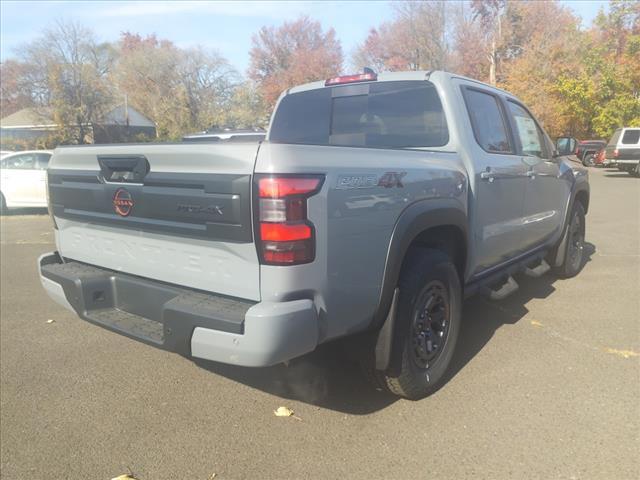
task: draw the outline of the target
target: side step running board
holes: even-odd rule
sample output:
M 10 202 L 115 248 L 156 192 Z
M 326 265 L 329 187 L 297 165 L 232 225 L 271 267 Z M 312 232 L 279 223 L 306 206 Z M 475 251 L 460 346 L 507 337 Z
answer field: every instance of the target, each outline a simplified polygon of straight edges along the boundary
M 536 278 L 540 277 L 549 271 L 551 267 L 549 265 L 543 258 L 538 265 L 533 268 L 527 267 L 523 270 L 525 274 L 530 277 Z
M 505 282 L 498 290 L 486 287 L 485 292 L 491 300 L 501 300 L 505 298 L 513 293 L 518 290 L 519 286 L 513 277 L 509 276 Z

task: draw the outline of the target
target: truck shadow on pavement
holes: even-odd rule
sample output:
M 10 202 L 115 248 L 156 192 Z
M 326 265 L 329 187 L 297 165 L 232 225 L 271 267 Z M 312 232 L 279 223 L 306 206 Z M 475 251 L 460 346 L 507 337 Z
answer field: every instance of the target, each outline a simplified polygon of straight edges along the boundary
M 605 174 L 604 175 L 605 177 L 614 178 L 623 178 L 633 179 L 637 178 L 631 175 L 627 172 L 620 171 L 620 170 L 616 168 L 614 169 L 609 169 L 605 170 Z
M 501 301 L 492 301 L 480 295 L 467 299 L 464 304 L 462 326 L 456 350 L 449 372 L 447 381 L 453 378 L 487 344 L 493 335 L 501 326 L 515 324 L 529 312 L 525 304 L 534 299 L 545 299 L 555 292 L 554 283 L 565 281 L 550 273 L 538 278 L 529 278 L 523 275 L 515 276 L 520 288 L 512 295 Z M 585 242 L 585 268 L 596 250 L 595 244 Z
M 282 398 L 354 415 L 367 415 L 383 409 L 400 399 L 388 393 L 376 390 L 366 382 L 362 373 L 353 356 L 349 354 L 349 339 L 319 346 L 316 351 L 292 361 L 287 365 L 282 364 L 266 368 L 247 368 L 200 360 L 194 360 L 200 367 L 229 379 Z M 516 323 L 529 312 L 525 305 L 532 299 L 546 298 L 555 291 L 553 284 L 560 280 L 552 274 L 548 274 L 540 278 L 519 278 L 520 289 L 510 297 L 500 302 L 492 302 L 478 295 L 464 302 L 462 324 L 455 354 L 444 386 L 480 352 L 502 325 Z M 587 242 L 585 249 L 587 264 L 595 251 L 595 246 Z
M 615 173 L 607 173 L 603 176 L 610 178 L 618 178 L 633 179 L 637 180 L 637 177 L 635 177 L 631 175 L 627 172 L 617 172 Z
M 48 211 L 46 207 L 42 208 L 38 207 L 39 208 L 18 208 L 12 209 L 2 214 L 3 217 L 19 216 L 28 215 L 47 215 Z

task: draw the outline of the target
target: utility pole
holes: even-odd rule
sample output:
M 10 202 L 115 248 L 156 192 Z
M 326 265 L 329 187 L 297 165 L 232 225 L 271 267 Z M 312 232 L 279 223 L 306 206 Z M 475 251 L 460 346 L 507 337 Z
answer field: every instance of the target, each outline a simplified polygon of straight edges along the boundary
M 442 70 L 447 70 L 446 65 L 446 6 L 446 2 L 443 0 L 441 3 L 442 36 L 441 41 L 441 57 L 440 61 Z
M 125 93 L 124 98 L 124 107 L 125 113 L 124 111 L 126 126 L 129 127 L 130 123 L 129 117 L 128 106 L 128 94 Z

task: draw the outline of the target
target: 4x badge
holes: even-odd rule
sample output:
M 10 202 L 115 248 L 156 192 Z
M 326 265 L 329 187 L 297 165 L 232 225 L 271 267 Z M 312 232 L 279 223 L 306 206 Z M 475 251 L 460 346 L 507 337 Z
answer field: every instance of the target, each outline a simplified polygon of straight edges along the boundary
M 380 176 L 376 174 L 368 174 L 342 175 L 338 176 L 336 188 L 341 189 L 350 189 L 369 188 L 377 186 L 387 188 L 404 188 L 402 180 L 407 174 L 407 172 L 387 172 Z

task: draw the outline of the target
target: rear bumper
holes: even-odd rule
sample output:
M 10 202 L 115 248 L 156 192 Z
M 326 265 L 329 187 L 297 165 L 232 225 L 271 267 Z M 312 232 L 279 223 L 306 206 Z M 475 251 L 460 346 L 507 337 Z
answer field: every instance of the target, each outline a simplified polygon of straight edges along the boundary
M 318 341 L 317 311 L 312 301 L 307 299 L 277 303 L 263 302 L 259 303 L 201 292 L 71 261 L 64 262 L 56 251 L 41 256 L 38 260 L 41 283 L 51 298 L 83 319 L 134 339 L 186 356 L 245 366 L 268 366 L 291 359 L 314 350 Z

